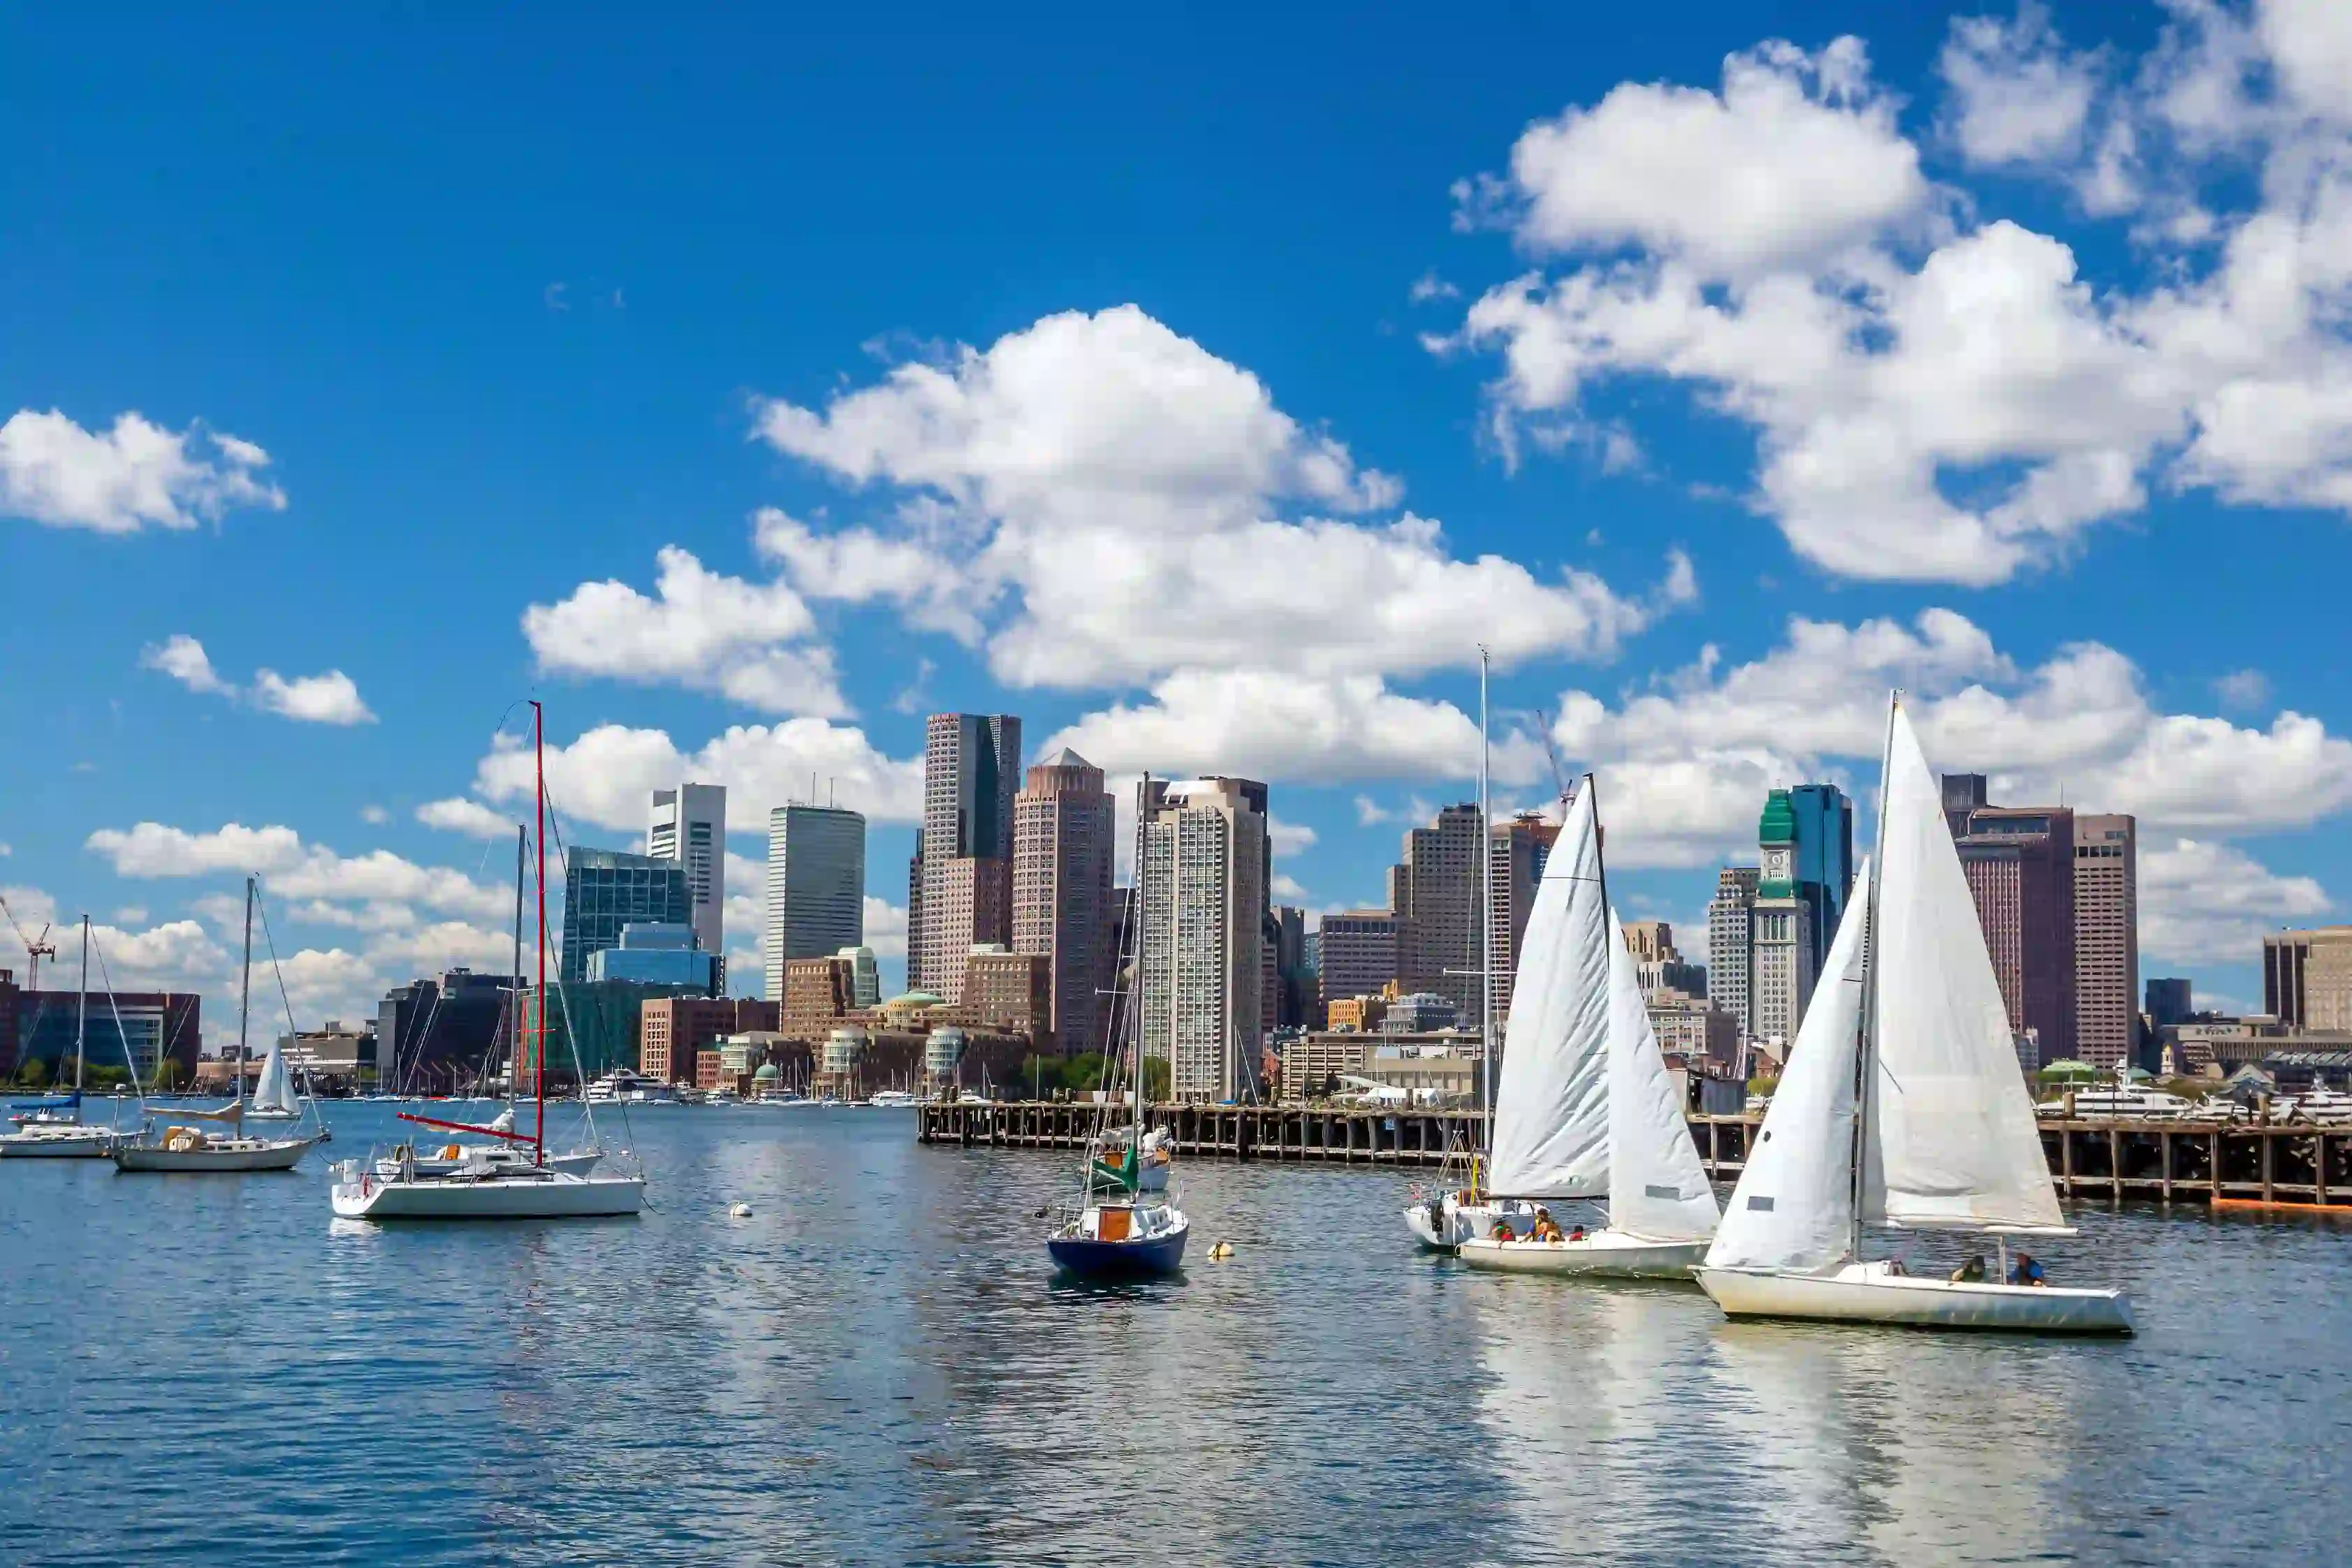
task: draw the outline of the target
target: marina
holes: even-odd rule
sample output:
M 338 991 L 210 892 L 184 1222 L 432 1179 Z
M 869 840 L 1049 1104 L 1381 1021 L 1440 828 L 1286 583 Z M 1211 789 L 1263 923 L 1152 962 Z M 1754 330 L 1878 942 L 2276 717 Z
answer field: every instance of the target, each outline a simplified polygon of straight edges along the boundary
M 2163 1121 L 2074 1118 L 2040 1120 L 2036 1125 L 2053 1181 L 2064 1197 L 2200 1202 L 2213 1199 L 2302 1204 L 2352 1212 L 2352 1128 L 2262 1122 L 2201 1126 Z M 1476 1111 L 1281 1105 L 1241 1106 L 1155 1103 L 1148 1108 L 1148 1125 L 1166 1128 L 1178 1157 L 1437 1169 L 1446 1163 L 1448 1151 L 1474 1145 L 1483 1119 Z M 966 1148 L 1078 1149 L 1091 1137 L 1097 1107 L 1080 1103 L 1015 1103 L 983 1104 L 927 1103 L 919 1108 L 918 1142 Z M 1686 1118 L 1696 1149 L 1712 1180 L 1725 1185 L 1737 1180 L 1762 1123 L 1759 1116 L 1692 1114 Z
M 2352 1276 L 2340 1225 L 2095 1201 L 2069 1205 L 2082 1254 L 2136 1299 L 2137 1339 L 2081 1343 L 1731 1322 L 1693 1287 L 1486 1275 L 1404 1246 L 1394 1223 L 1402 1175 L 1391 1168 L 1177 1156 L 1173 1183 L 1200 1233 L 1181 1277 L 1108 1287 L 1057 1283 L 1024 1214 L 1067 1188 L 1070 1153 L 919 1145 L 899 1113 L 768 1118 L 715 1111 L 639 1118 L 635 1135 L 660 1196 L 639 1218 L 421 1228 L 331 1220 L 320 1155 L 295 1172 L 163 1184 L 119 1179 L 102 1161 L 28 1162 L 0 1181 L 0 1309 L 12 1327 L 1 1374 L 1 1562 L 404 1563 L 1124 1561 L 1139 1539 L 1168 1562 L 1671 1563 L 1705 1559 L 1757 1564 L 2327 1561 L 2352 1528 L 2352 1381 L 2337 1351 L 2352 1329 Z M 339 1147 L 396 1137 L 391 1104 L 331 1105 Z M 201 1406 L 202 1442 L 125 1441 Z M 1148 1470 L 1115 1517 L 1067 1506 Z

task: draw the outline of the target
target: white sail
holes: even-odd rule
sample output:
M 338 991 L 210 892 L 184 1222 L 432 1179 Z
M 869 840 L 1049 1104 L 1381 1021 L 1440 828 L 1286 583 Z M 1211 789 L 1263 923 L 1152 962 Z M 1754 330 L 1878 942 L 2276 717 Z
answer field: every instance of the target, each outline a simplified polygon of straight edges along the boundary
M 1885 780 L 1872 1039 L 1874 1061 L 1865 1108 L 1869 1127 L 1864 1190 L 1865 1218 L 1901 1226 L 1972 1228 L 1987 1227 L 2063 1228 L 1979 921 L 1931 774 L 1900 703 L 1893 710 Z
M 251 1103 L 255 1111 L 267 1113 L 299 1114 L 299 1107 L 283 1055 L 278 1046 L 273 1043 L 267 1052 Z
M 1533 1198 L 1595 1197 L 1607 1189 L 1609 1118 L 1607 1076 L 1610 948 L 1622 946 L 1603 898 L 1592 791 L 1589 782 L 1571 804 L 1562 832 L 1548 858 L 1521 947 L 1496 1102 L 1492 1163 L 1484 1186 L 1496 1195 Z
M 1693 1141 L 1684 1106 L 1676 1095 L 1651 1024 L 1633 960 L 1612 915 L 1608 928 L 1610 1028 L 1607 1082 L 1610 1157 L 1610 1228 L 1652 1241 L 1704 1240 L 1714 1234 L 1720 1216 L 1713 1187 Z
M 1820 1270 L 1844 1260 L 1851 1238 L 1855 1066 L 1862 1009 L 1868 904 L 1866 896 L 1846 909 L 1755 1145 L 1751 1149 L 1706 1262 L 1708 1268 Z M 1869 867 L 1865 861 L 1856 885 L 1868 887 Z

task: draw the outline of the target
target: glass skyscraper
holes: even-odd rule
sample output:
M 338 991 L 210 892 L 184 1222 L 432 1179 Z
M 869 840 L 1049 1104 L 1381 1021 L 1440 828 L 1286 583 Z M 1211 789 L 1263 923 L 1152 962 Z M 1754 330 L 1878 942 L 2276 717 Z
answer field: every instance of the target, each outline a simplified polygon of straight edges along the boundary
M 561 977 L 568 984 L 585 982 L 590 954 L 620 947 L 624 925 L 649 923 L 690 924 L 692 912 L 685 865 L 678 862 L 643 855 L 574 847 L 566 851 Z

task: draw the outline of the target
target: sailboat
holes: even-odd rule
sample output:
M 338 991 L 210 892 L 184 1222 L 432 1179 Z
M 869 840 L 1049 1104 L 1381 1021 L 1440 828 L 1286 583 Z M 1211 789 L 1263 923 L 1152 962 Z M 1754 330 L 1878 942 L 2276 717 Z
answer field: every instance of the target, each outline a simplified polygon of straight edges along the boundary
M 1482 1120 L 1483 1146 L 1469 1155 L 1467 1185 L 1456 1187 L 1444 1178 L 1445 1170 L 1455 1166 L 1457 1153 L 1450 1147 L 1441 1170 L 1440 1190 L 1425 1191 L 1416 1183 L 1402 1216 L 1409 1230 L 1424 1249 L 1441 1252 L 1454 1252 L 1464 1239 L 1489 1235 L 1499 1223 L 1521 1234 L 1535 1221 L 1534 1207 L 1508 1198 L 1496 1198 L 1481 1188 L 1481 1162 L 1492 1166 L 1498 1099 L 1495 1075 L 1499 1043 L 1495 1021 L 1493 975 L 1494 940 L 1489 930 L 1478 971 L 1482 988 L 1481 1060 L 1486 1113 Z M 1480 655 L 1479 887 L 1490 887 L 1492 835 L 1487 705 L 1488 653 L 1481 645 Z
M 246 1110 L 247 1120 L 298 1122 L 303 1113 L 281 1046 L 274 1040 L 266 1053 L 252 1100 Z
M 1461 1240 L 1458 1254 L 1473 1267 L 1500 1270 L 1681 1279 L 1702 1260 L 1720 1218 L 1717 1201 L 1653 1031 L 1633 962 L 1608 899 L 1594 779 L 1587 774 L 1546 864 L 1521 950 L 1487 1186 L 1522 1202 L 1606 1199 L 1609 1223 L 1599 1229 L 1538 1240 L 1524 1224 Z
M 2005 1283 L 2010 1238 L 2073 1236 L 2061 1215 L 1979 923 L 1929 771 L 1898 692 L 1892 697 L 1883 767 L 1878 842 L 1865 878 L 1866 898 L 1842 919 L 1822 978 L 1698 1281 L 1727 1314 L 1958 1328 L 2122 1333 L 2133 1331 L 2131 1304 L 2120 1291 Z M 1994 1236 L 2003 1263 L 1990 1278 L 1914 1276 L 1898 1260 L 1863 1258 L 1864 1226 L 1972 1231 Z
M 248 1134 L 242 1128 L 249 1109 L 245 1097 L 245 1069 L 247 1059 L 252 928 L 257 890 L 256 878 L 247 877 L 238 1043 L 235 1071 L 235 1100 L 217 1111 L 174 1110 L 174 1117 L 228 1125 L 232 1130 L 226 1136 L 209 1134 L 201 1127 L 170 1124 L 159 1131 L 149 1123 L 138 1138 L 120 1140 L 110 1151 L 118 1171 L 154 1173 L 236 1173 L 290 1170 L 324 1132 L 279 1139 Z
M 82 1124 L 80 1117 L 85 1069 L 89 941 L 89 920 L 86 914 L 82 920 L 81 975 L 77 1004 L 74 1087 L 71 1095 L 18 1107 L 17 1130 L 0 1136 L 0 1157 L 103 1158 L 110 1154 L 119 1135 L 112 1127 L 97 1127 Z
M 1134 924 L 1125 1008 L 1114 1009 L 1113 1030 L 1123 1012 L 1132 1064 L 1132 1118 L 1126 1141 L 1108 1160 L 1108 1129 L 1100 1127 L 1087 1152 L 1079 1204 L 1047 1239 L 1048 1254 L 1060 1269 L 1080 1276 L 1110 1277 L 1174 1273 L 1181 1266 L 1189 1233 L 1189 1218 L 1166 1198 L 1149 1196 L 1147 1167 L 1148 1140 L 1140 1134 L 1147 1106 L 1140 1000 L 1141 919 Z M 1136 909 L 1144 909 L 1146 801 L 1150 798 L 1148 774 L 1139 785 L 1135 863 L 1137 882 Z
M 551 1160 L 547 1151 L 546 1085 L 548 931 L 545 879 L 547 807 L 543 763 L 543 711 L 532 701 L 538 824 L 536 886 L 537 897 L 534 1082 L 535 1123 L 530 1134 L 520 1133 L 510 1112 L 486 1126 L 401 1113 L 399 1119 L 420 1125 L 497 1138 L 498 1146 L 449 1145 L 441 1160 L 421 1160 L 407 1145 L 395 1150 L 390 1159 L 346 1160 L 336 1165 L 330 1206 L 339 1218 L 523 1218 L 635 1216 L 644 1210 L 645 1176 L 576 1167 L 578 1159 Z M 509 1082 L 520 1069 L 520 1053 L 509 1060 Z

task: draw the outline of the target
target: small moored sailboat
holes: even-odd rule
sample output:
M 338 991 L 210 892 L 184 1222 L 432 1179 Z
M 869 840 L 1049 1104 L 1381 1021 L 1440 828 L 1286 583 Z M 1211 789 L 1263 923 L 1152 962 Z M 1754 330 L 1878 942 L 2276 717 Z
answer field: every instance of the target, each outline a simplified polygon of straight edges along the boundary
M 2006 1283 L 2006 1266 L 1990 1275 L 1912 1276 L 1898 1260 L 1863 1258 L 1864 1225 L 1991 1234 L 2004 1256 L 2010 1238 L 2069 1236 L 2055 1196 L 1980 925 L 1930 774 L 1897 693 L 1891 705 L 1882 780 L 1880 828 L 1862 900 L 1843 917 L 1824 974 L 1715 1243 L 1696 1275 L 1727 1314 L 2048 1333 L 2131 1333 L 2131 1305 L 2118 1291 Z
M 77 1001 L 74 1084 L 70 1095 L 14 1107 L 19 1113 L 12 1117 L 16 1130 L 0 1135 L 0 1157 L 28 1158 L 105 1158 L 120 1136 L 113 1128 L 90 1125 L 81 1121 L 86 1052 L 89 940 L 89 919 L 86 914 L 82 919 L 81 977 Z
M 1101 1157 L 1110 1150 L 1111 1128 L 1100 1125 L 1088 1151 L 1080 1202 L 1047 1239 L 1048 1253 L 1059 1269 L 1082 1276 L 1110 1277 L 1174 1273 L 1181 1266 L 1189 1232 L 1188 1217 L 1165 1197 L 1151 1197 L 1147 1171 L 1149 1139 L 1139 1134 L 1146 1113 L 1142 1036 L 1139 1014 L 1140 924 L 1139 919 L 1125 977 L 1126 1006 L 1112 1009 L 1111 1030 L 1118 1031 L 1123 1016 L 1133 1068 L 1131 1120 L 1114 1159 Z M 1150 780 L 1148 774 L 1139 787 L 1136 907 L 1142 908 L 1145 858 L 1142 848 Z M 1107 1122 L 1111 1108 L 1106 1103 L 1102 1113 Z

